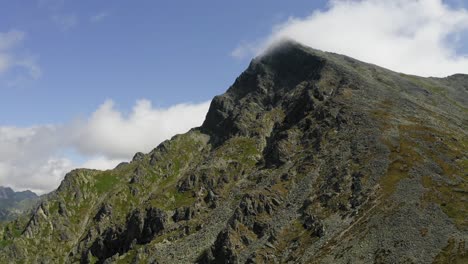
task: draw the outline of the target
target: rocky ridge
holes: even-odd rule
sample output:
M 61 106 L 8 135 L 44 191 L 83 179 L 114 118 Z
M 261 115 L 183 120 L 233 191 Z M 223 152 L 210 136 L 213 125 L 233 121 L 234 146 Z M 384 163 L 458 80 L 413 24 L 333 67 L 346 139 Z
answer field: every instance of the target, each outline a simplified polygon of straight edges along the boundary
M 465 263 L 468 259 L 466 244 L 468 238 L 467 185 L 467 134 L 468 76 L 459 74 L 444 78 L 424 78 L 397 73 L 344 56 L 310 49 L 293 42 L 285 42 L 266 54 L 254 59 L 224 95 L 214 97 L 203 125 L 162 143 L 148 154 L 137 153 L 131 162 L 122 164 L 113 170 L 101 171 L 81 169 L 70 172 L 57 190 L 46 197 L 32 214 L 26 214 L 0 228 L 0 263 L 51 263 L 447 263 Z

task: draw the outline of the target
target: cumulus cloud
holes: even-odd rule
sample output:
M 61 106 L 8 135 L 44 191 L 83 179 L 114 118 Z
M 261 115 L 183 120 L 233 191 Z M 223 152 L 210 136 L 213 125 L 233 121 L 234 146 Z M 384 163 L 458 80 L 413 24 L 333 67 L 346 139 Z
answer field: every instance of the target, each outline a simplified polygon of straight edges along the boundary
M 18 190 L 30 189 L 39 193 L 49 192 L 58 186 L 66 172 L 79 167 L 101 169 L 109 169 L 115 167 L 118 163 L 131 159 L 135 152 L 148 152 L 164 140 L 169 138 L 178 133 L 183 133 L 194 127 L 201 125 L 203 121 L 209 106 L 209 101 L 197 104 L 180 104 L 165 108 L 153 107 L 148 100 L 141 100 L 137 101 L 131 112 L 127 115 L 116 109 L 113 101 L 109 100 L 103 103 L 88 119 L 72 121 L 66 124 L 56 125 L 42 125 L 23 128 L 0 126 L 0 185 L 6 185 Z M 67 154 L 68 149 L 79 154 L 81 158 L 77 161 L 74 156 Z
M 457 52 L 458 40 L 468 33 L 468 11 L 460 7 L 451 7 L 440 0 L 364 0 L 360 1 L 342 0 L 333 0 L 328 2 L 328 9 L 321 11 L 314 11 L 308 16 L 303 18 L 291 17 L 284 23 L 274 26 L 271 34 L 260 40 L 260 44 L 242 44 L 231 53 L 235 57 L 241 57 L 247 54 L 259 54 L 266 50 L 268 46 L 283 39 L 292 39 L 314 48 L 344 54 L 397 71 L 425 76 L 446 76 L 459 72 L 468 73 L 468 55 Z
M 75 129 L 74 143 L 80 152 L 89 155 L 102 155 L 115 159 L 128 158 L 128 155 L 139 151 L 148 152 L 159 143 L 177 133 L 185 132 L 190 128 L 200 125 L 203 121 L 209 106 L 208 102 L 200 104 L 180 104 L 172 106 L 168 108 L 154 108 L 148 100 L 138 100 L 129 115 L 125 116 L 120 112 L 116 110 L 113 102 L 108 100 L 98 108 L 84 124 L 79 124 L 77 129 Z
M 59 158 L 55 157 L 56 151 L 61 145 L 60 139 L 56 138 L 57 131 L 57 127 L 45 125 L 43 126 L 36 126 L 27 128 L 7 127 L 0 127 L 0 185 L 8 185 L 18 189 L 30 188 L 36 191 L 46 190 L 49 184 L 56 184 L 60 179 L 60 174 L 70 168 L 71 162 L 63 158 Z

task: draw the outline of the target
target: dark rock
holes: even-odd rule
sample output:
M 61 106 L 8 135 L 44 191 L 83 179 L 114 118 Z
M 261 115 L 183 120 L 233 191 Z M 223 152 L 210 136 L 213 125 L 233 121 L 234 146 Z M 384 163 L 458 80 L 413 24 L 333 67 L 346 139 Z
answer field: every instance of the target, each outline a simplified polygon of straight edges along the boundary
M 146 243 L 150 242 L 153 237 L 161 231 L 165 229 L 165 226 L 167 222 L 167 214 L 163 211 L 157 208 L 155 208 L 151 207 L 151 208 L 146 209 L 146 217 L 144 221 L 143 231 L 142 232 L 141 236 L 138 240 L 139 243 Z
M 242 236 L 241 237 L 242 242 L 246 245 L 250 245 L 252 241 L 250 238 L 244 235 Z
M 150 164 L 151 166 L 155 166 L 158 162 L 162 160 L 165 153 L 167 153 L 170 143 L 168 140 L 166 140 L 156 147 L 150 154 Z
M 121 227 L 110 227 L 103 232 L 93 243 L 90 248 L 90 251 L 92 255 L 98 258 L 100 263 L 108 259 L 116 254 L 122 254 L 130 250 L 134 243 L 141 244 L 145 244 L 149 242 L 160 232 L 165 229 L 165 226 L 167 222 L 167 214 L 163 211 L 159 209 L 151 207 L 146 209 L 145 211 L 137 210 L 133 211 L 128 217 L 125 226 Z
M 211 208 L 215 208 L 217 204 L 218 196 L 211 190 L 209 190 L 204 200 Z
M 136 167 L 131 178 L 129 182 L 131 184 L 141 183 L 146 174 L 145 170 L 140 166 L 139 166 L 137 167 Z
M 95 221 L 100 221 L 107 216 L 111 215 L 112 213 L 112 206 L 108 204 L 104 203 L 105 204 L 102 204 L 100 208 L 94 218 Z
M 290 178 L 290 174 L 286 173 L 283 173 L 281 176 L 281 180 L 284 181 L 286 181 L 290 180 L 291 176 Z
M 358 172 L 352 174 L 352 182 L 351 187 L 352 195 L 350 199 L 351 208 L 355 209 L 356 208 L 361 205 L 362 189 L 361 178 L 363 177 L 362 173 Z
M 269 229 L 269 225 L 266 223 L 257 221 L 253 223 L 252 231 L 256 234 L 259 238 L 264 236 L 265 235 L 267 230 Z
M 176 209 L 174 214 L 172 217 L 173 221 L 176 222 L 183 221 L 187 221 L 193 218 L 195 214 L 195 211 L 190 207 L 183 207 Z
M 237 263 L 238 257 L 237 253 L 234 250 L 235 246 L 235 242 L 232 240 L 230 231 L 225 230 L 219 233 L 214 244 L 212 248 L 205 253 L 197 263 L 203 264 L 201 263 L 223 264 L 221 263 L 232 264 Z
M 323 237 L 325 233 L 325 230 L 322 223 L 321 222 L 318 218 L 312 215 L 308 214 L 306 214 L 303 218 L 303 227 L 308 230 L 311 231 L 312 236 Z
M 136 162 L 143 161 L 145 158 L 145 154 L 141 152 L 137 152 L 132 159 L 132 162 Z
M 179 192 L 185 192 L 194 189 L 194 188 L 197 184 L 199 181 L 199 177 L 196 175 L 195 175 L 192 174 L 187 177 L 179 184 L 178 189 Z
M 67 210 L 66 206 L 64 202 L 59 202 L 59 206 L 58 213 L 63 216 L 68 216 L 69 214 Z
M 130 192 L 132 196 L 138 196 L 139 192 L 139 189 L 138 188 L 134 186 L 130 186 Z

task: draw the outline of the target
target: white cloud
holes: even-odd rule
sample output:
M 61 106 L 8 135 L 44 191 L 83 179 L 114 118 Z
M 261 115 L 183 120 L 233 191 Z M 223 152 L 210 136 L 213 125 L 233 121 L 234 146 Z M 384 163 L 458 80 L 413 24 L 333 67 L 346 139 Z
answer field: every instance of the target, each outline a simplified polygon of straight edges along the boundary
M 16 189 L 28 189 L 40 194 L 42 194 L 52 186 L 58 186 L 63 178 L 64 175 L 74 167 L 72 161 L 66 158 L 56 157 L 49 157 L 48 159 L 43 161 L 42 163 L 34 162 L 30 164 L 21 163 L 21 167 L 16 167 L 12 168 L 10 174 L 8 176 L 11 180 L 15 181 Z M 24 177 L 24 175 L 28 175 L 28 177 Z M 10 178 L 14 177 L 14 179 Z
M 266 50 L 268 46 L 285 38 L 292 39 L 314 48 L 344 54 L 397 71 L 425 76 L 446 76 L 459 72 L 468 73 L 468 56 L 459 54 L 456 49 L 459 36 L 468 33 L 468 10 L 450 7 L 441 0 L 364 0 L 360 1 L 342 0 L 332 0 L 325 11 L 316 11 L 304 18 L 291 17 L 285 22 L 274 27 L 271 34 L 259 42 L 262 44 L 242 44 L 233 51 L 233 57 L 241 57 L 247 54 L 259 54 Z
M 114 168 L 119 164 L 122 162 L 125 162 L 129 160 L 127 159 L 110 159 L 106 157 L 102 156 L 98 156 L 100 157 L 94 157 L 80 165 L 80 167 L 85 168 L 89 168 L 101 170 L 105 170 L 109 169 Z
M 235 58 L 240 59 L 244 58 L 249 57 L 253 54 L 257 53 L 258 50 L 260 46 L 261 46 L 265 43 L 260 42 L 252 43 L 244 42 L 233 50 L 230 55 Z
M 186 132 L 190 128 L 200 125 L 203 121 L 206 113 L 209 106 L 208 102 L 200 104 L 180 104 L 164 109 L 153 108 L 151 104 L 148 100 L 141 100 L 137 101 L 131 113 L 127 116 L 116 110 L 113 102 L 109 100 L 100 106 L 85 123 L 80 122 L 74 126 L 79 128 L 74 129 L 75 133 L 74 142 L 80 152 L 89 155 L 104 155 L 111 158 L 129 158 L 129 155 L 139 151 L 148 152 L 160 142 L 172 136 L 176 133 Z
M 113 102 L 109 100 L 104 103 L 87 119 L 75 121 L 60 125 L 41 125 L 24 128 L 0 126 L 0 186 L 10 186 L 18 190 L 29 189 L 42 193 L 50 191 L 58 186 L 65 173 L 74 168 L 82 167 L 100 169 L 111 169 L 121 162 L 130 159 L 137 151 L 148 152 L 164 140 L 169 138 L 178 133 L 184 133 L 193 127 L 201 125 L 203 121 L 209 106 L 209 102 L 197 104 L 180 104 L 165 108 L 154 108 L 148 100 L 138 100 L 130 113 L 126 115 L 116 109 Z M 65 154 L 70 149 L 85 157 L 85 161 L 74 161 L 73 156 Z
M 9 31 L 4 33 L 0 32 L 0 51 L 3 51 L 8 50 L 12 48 L 21 42 L 25 37 L 25 33 L 21 31 L 15 30 L 11 30 Z
M 39 192 L 45 188 L 50 184 L 57 184 L 60 178 L 60 174 L 70 168 L 70 162 L 65 159 L 55 157 L 55 152 L 61 145 L 60 139 L 55 136 L 57 133 L 57 127 L 45 125 L 43 126 L 36 126 L 27 128 L 5 127 L 0 127 L 0 185 L 8 185 L 19 189 L 30 188 Z
M 90 17 L 90 21 L 94 23 L 100 22 L 101 21 L 110 16 L 111 15 L 107 12 L 101 12 L 97 14 Z
M 76 15 L 72 14 L 56 14 L 51 17 L 52 21 L 63 31 L 67 31 L 78 25 L 78 19 Z
M 24 79 L 29 78 L 36 79 L 41 76 L 41 69 L 37 63 L 37 58 L 29 55 L 18 55 L 16 51 L 21 44 L 24 40 L 26 35 L 25 32 L 16 30 L 11 30 L 7 32 L 0 32 L 0 75 L 6 74 L 9 71 L 14 68 L 19 68 L 24 70 L 27 72 L 26 74 L 20 73 L 20 75 L 15 78 L 17 79 Z M 7 83 L 11 83 L 13 81 L 8 79 Z

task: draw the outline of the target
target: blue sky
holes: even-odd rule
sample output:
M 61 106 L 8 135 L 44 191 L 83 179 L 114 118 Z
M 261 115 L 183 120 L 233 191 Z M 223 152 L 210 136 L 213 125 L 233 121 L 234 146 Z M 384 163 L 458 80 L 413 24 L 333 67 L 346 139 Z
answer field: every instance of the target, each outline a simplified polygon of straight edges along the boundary
M 284 38 L 290 38 L 315 48 L 344 54 L 397 71 L 425 76 L 445 76 L 456 73 L 468 73 L 468 0 L 336 0 L 332 1 L 324 0 L 187 1 L 123 0 L 24 0 L 20 1 L 0 0 L 0 185 L 12 187 L 17 190 L 30 189 L 42 193 L 55 189 L 67 171 L 79 167 L 106 169 L 131 158 L 136 151 L 148 152 L 162 141 L 202 123 L 213 96 L 223 93 L 247 66 L 251 58 L 264 52 L 268 46 Z
M 324 7 L 325 1 L 297 1 L 293 4 L 287 1 L 107 1 L 44 0 L 40 1 L 14 1 L 2 0 L 0 12 L 0 32 L 16 29 L 26 33 L 18 51 L 35 57 L 42 73 L 40 78 L 33 80 L 25 80 L 14 86 L 1 88 L 0 107 L 0 124 L 23 125 L 64 122 L 77 115 L 88 115 L 106 99 L 111 98 L 118 104 L 119 108 L 129 110 L 137 98 L 147 98 L 160 107 L 182 102 L 198 102 L 205 101 L 224 91 L 247 65 L 249 59 L 237 60 L 228 55 L 241 41 L 248 41 L 269 33 L 272 26 L 290 16 L 304 16 L 311 10 Z M 17 72 L 11 71 L 2 78 L 12 80 Z

